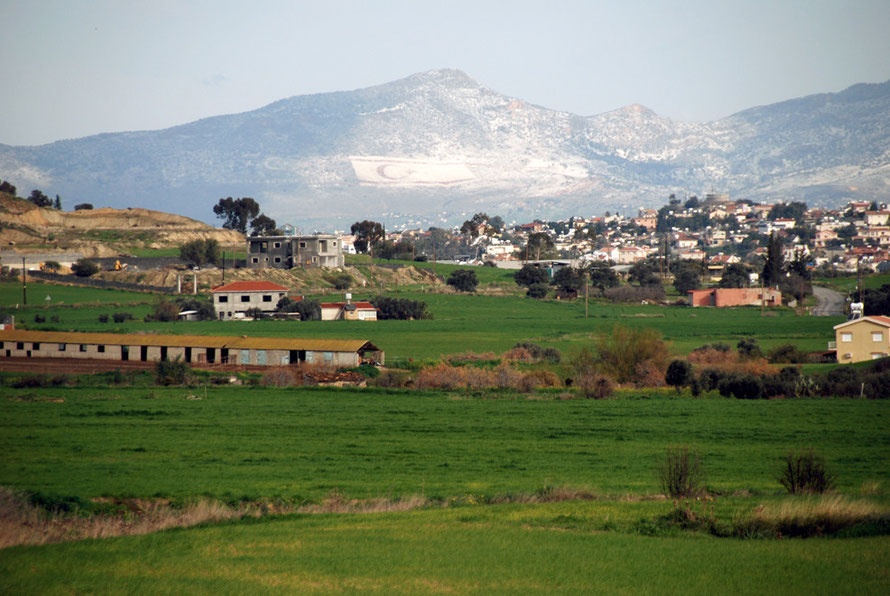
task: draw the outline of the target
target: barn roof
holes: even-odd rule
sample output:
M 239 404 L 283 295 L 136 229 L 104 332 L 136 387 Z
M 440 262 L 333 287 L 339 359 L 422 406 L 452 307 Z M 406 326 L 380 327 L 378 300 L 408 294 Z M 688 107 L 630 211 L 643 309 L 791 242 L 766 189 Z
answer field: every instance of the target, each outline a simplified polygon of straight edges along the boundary
M 0 331 L 0 341 L 19 341 L 45 343 L 60 343 L 104 345 L 154 346 L 204 348 L 325 351 L 338 352 L 357 352 L 361 350 L 380 350 L 373 343 L 363 339 L 319 339 L 268 337 L 249 337 L 141 334 L 93 333 L 69 332 L 37 331 L 15 329 Z

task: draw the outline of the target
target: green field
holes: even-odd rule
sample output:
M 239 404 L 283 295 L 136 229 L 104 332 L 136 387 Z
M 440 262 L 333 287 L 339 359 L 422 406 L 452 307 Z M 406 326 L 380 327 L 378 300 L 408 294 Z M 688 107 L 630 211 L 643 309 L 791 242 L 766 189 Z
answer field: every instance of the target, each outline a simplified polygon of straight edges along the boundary
M 434 319 L 418 321 L 380 321 L 369 323 L 343 321 L 325 322 L 260 321 L 246 322 L 229 321 L 146 323 L 139 320 L 148 313 L 155 298 L 147 294 L 30 284 L 31 295 L 64 301 L 66 305 L 44 308 L 44 304 L 13 312 L 21 323 L 35 329 L 132 332 L 146 330 L 162 333 L 224 335 L 286 336 L 314 338 L 362 338 L 370 340 L 386 351 L 388 359 L 429 359 L 452 353 L 469 351 L 501 353 L 521 341 L 532 341 L 571 354 L 590 342 L 592 335 L 608 331 L 617 324 L 633 327 L 651 327 L 661 332 L 676 354 L 683 354 L 701 345 L 720 341 L 734 345 L 741 337 L 755 337 L 764 349 L 791 342 L 804 351 L 822 351 L 834 336 L 833 327 L 843 318 L 799 316 L 789 309 L 769 310 L 764 318 L 757 307 L 718 309 L 647 305 L 636 306 L 591 302 L 587 318 L 583 301 L 534 300 L 519 296 L 463 295 L 398 291 L 397 296 L 425 301 Z M 98 322 L 99 315 L 124 311 L 132 313 L 137 320 L 121 324 Z M 0 298 L 7 304 L 15 304 L 17 288 L 15 284 L 0 284 Z M 45 318 L 46 323 L 34 324 L 35 314 Z M 81 308 L 69 308 L 75 302 L 85 303 Z M 356 294 L 356 300 L 371 296 Z

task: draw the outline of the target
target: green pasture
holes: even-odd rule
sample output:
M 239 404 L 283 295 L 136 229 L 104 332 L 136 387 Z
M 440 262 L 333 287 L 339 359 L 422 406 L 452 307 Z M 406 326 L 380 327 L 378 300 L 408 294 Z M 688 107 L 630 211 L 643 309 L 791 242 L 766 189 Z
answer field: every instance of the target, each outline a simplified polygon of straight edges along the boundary
M 670 343 L 672 351 L 678 356 L 707 343 L 724 342 L 734 346 L 741 337 L 754 337 L 765 350 L 777 345 L 791 343 L 806 351 L 822 351 L 834 336 L 832 326 L 844 320 L 839 317 L 818 317 L 800 316 L 790 309 L 767 310 L 765 317 L 757 307 L 721 309 L 647 305 L 615 305 L 601 301 L 591 301 L 587 318 L 583 301 L 535 300 L 519 296 L 500 296 L 477 294 L 428 293 L 402 290 L 388 294 L 427 302 L 433 320 L 360 322 L 342 321 L 225 321 L 146 323 L 142 320 L 158 297 L 147 294 L 37 284 L 28 290 L 36 298 L 51 295 L 51 306 L 40 305 L 17 310 L 7 308 L 23 326 L 34 329 L 122 332 L 150 331 L 177 334 L 237 335 L 320 338 L 361 338 L 370 340 L 384 349 L 389 360 L 432 359 L 447 354 L 470 351 L 503 353 L 518 342 L 530 341 L 559 349 L 568 356 L 589 343 L 594 335 L 609 331 L 616 325 L 656 328 Z M 124 323 L 99 323 L 98 316 L 128 311 L 137 319 Z M 16 285 L 0 283 L 0 296 L 14 305 Z M 46 318 L 46 323 L 34 324 L 34 314 Z M 355 299 L 365 299 L 374 295 L 354 293 Z M 77 309 L 68 306 L 78 302 L 83 303 Z M 54 306 L 57 299 L 66 304 Z
M 779 458 L 791 449 L 817 448 L 838 473 L 838 486 L 845 491 L 858 490 L 864 483 L 883 482 L 890 476 L 890 401 L 827 399 L 748 401 L 719 398 L 695 399 L 675 397 L 669 391 L 629 392 L 620 399 L 602 401 L 538 399 L 494 393 L 487 394 L 210 386 L 190 388 L 0 388 L 0 485 L 84 498 L 99 496 L 152 496 L 274 497 L 318 501 L 334 489 L 354 498 L 418 495 L 447 498 L 453 495 L 531 493 L 545 486 L 572 486 L 603 495 L 660 493 L 654 469 L 669 444 L 695 445 L 702 455 L 711 491 L 728 494 L 741 490 L 766 495 L 779 493 Z
M 843 293 L 848 294 L 852 292 L 858 288 L 858 279 L 856 275 L 832 278 L 816 278 L 812 280 L 814 284 L 827 287 Z M 863 289 L 875 289 L 879 288 L 883 285 L 890 283 L 890 274 L 875 274 L 863 275 L 861 279 Z
M 610 509 L 595 502 L 530 506 L 466 507 L 392 514 L 299 516 L 138 536 L 36 547 L 17 547 L 0 551 L 0 590 L 7 594 L 132 593 L 146 594 L 293 593 L 468 594 L 636 593 L 656 594 L 883 594 L 890 584 L 890 538 L 783 540 L 738 540 L 706 537 L 651 537 L 610 531 Z

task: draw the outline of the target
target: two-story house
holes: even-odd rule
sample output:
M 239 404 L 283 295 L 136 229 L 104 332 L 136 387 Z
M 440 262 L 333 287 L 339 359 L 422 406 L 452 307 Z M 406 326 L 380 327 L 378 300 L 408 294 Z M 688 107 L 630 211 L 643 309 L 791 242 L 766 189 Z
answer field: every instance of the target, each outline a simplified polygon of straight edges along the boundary
M 266 281 L 236 281 L 211 289 L 213 304 L 217 318 L 224 320 L 243 317 L 246 311 L 256 308 L 266 313 L 274 312 L 279 301 L 288 294 L 288 288 Z

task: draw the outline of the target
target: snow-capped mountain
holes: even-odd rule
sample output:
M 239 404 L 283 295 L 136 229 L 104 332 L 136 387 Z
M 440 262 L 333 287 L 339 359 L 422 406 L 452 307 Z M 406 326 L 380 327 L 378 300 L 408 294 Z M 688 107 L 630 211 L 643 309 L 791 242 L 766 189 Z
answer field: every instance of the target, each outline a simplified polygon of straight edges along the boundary
M 364 90 L 291 97 L 247 113 L 214 117 L 163 130 L 99 135 L 33 147 L 0 146 L 0 176 L 23 189 L 37 188 L 63 197 L 66 205 L 83 202 L 112 207 L 144 206 L 213 221 L 211 207 L 223 196 L 254 196 L 272 218 L 307 228 L 339 226 L 367 218 L 429 226 L 456 221 L 478 210 L 513 218 L 600 214 L 607 209 L 633 211 L 639 206 L 660 205 L 670 193 L 701 193 L 713 188 L 741 200 L 803 200 L 818 205 L 847 198 L 890 199 L 890 83 L 860 84 L 839 93 L 816 95 L 747 110 L 722 120 L 703 124 L 671 121 L 637 104 L 591 117 L 550 110 L 489 90 L 458 70 L 435 70 Z

